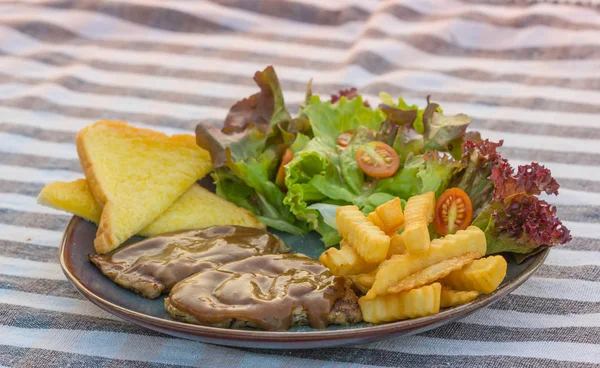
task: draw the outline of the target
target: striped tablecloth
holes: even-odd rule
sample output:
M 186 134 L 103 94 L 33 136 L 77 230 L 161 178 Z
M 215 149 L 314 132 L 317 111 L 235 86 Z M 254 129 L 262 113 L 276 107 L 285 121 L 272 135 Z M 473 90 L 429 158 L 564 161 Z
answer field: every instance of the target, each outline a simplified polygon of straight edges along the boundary
M 574 5 L 529 1 L 390 1 L 248 0 L 196 1 L 174 0 L 98 1 L 43 0 L 39 1 L 0 1 L 0 365 L 11 367 L 133 367 L 200 366 L 208 367 L 251 366 L 269 367 L 364 366 L 584 366 L 600 364 L 600 98 L 600 11 L 591 3 Z M 552 250 L 544 266 L 529 281 L 505 299 L 458 322 L 416 336 L 339 349 L 300 351 L 251 350 L 221 347 L 172 338 L 136 326 L 109 315 L 83 299 L 64 278 L 57 262 L 57 250 L 68 215 L 36 205 L 36 195 L 45 183 L 82 177 L 74 143 L 75 132 L 98 119 L 118 119 L 168 132 L 192 131 L 198 119 L 219 124 L 233 102 L 254 92 L 253 73 L 271 63 L 277 68 L 289 104 L 296 107 L 302 99 L 306 82 L 313 77 L 315 93 L 328 94 L 342 87 L 355 86 L 373 100 L 381 89 L 422 104 L 428 93 L 450 113 L 465 112 L 474 117 L 473 127 L 492 139 L 505 139 L 504 153 L 516 164 L 538 160 L 549 167 L 562 185 L 559 198 L 550 198 L 575 237 L 570 244 Z

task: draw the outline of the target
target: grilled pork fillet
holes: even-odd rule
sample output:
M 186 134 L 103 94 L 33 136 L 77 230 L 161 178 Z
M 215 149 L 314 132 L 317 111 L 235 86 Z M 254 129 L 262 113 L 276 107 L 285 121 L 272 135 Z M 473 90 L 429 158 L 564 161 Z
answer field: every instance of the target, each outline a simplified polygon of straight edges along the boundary
M 148 299 L 154 299 L 167 292 L 178 282 L 195 273 L 212 269 L 229 262 L 246 258 L 254 255 L 289 252 L 289 248 L 276 236 L 259 229 L 235 226 L 216 226 L 201 230 L 185 231 L 156 236 L 122 248 L 105 255 L 89 255 L 90 260 L 108 277 L 122 287 L 133 291 Z
M 168 298 L 165 299 L 165 309 L 173 318 L 189 323 L 228 328 L 237 328 L 250 327 L 271 330 L 286 330 L 291 327 L 309 325 L 315 328 L 324 328 L 331 324 L 355 324 L 362 320 L 357 297 L 349 286 L 349 281 L 343 277 L 334 276 L 319 262 L 300 254 L 273 254 L 255 256 L 223 265 L 217 268 L 193 275 L 174 286 Z

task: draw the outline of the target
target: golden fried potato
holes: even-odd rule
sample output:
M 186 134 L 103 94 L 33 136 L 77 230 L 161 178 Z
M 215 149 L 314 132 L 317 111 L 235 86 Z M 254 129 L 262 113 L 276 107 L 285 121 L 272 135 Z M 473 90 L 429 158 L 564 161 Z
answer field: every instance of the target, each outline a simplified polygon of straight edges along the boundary
M 375 209 L 375 213 L 382 222 L 384 226 L 382 229 L 386 234 L 394 234 L 401 229 L 404 224 L 404 215 L 402 210 L 401 203 L 400 199 L 397 197 L 379 206 Z
M 390 244 L 387 258 L 389 258 L 393 255 L 403 254 L 406 253 L 406 249 L 403 238 L 400 234 L 394 234 L 390 239 Z
M 339 233 L 356 252 L 368 263 L 378 263 L 385 260 L 388 252 L 390 239 L 381 229 L 368 220 L 360 210 L 355 206 L 340 206 L 336 212 L 336 223 Z
M 339 234 L 345 239 L 347 238 L 351 230 L 358 224 L 366 220 L 364 214 L 359 210 L 357 206 L 339 206 L 336 211 L 336 223 L 338 230 Z
M 429 248 L 430 244 L 430 236 L 428 228 L 428 224 L 424 221 L 414 222 L 406 223 L 404 232 L 402 234 L 403 240 L 408 252 L 411 253 L 416 253 L 425 251 Z
M 366 294 L 372 286 L 375 280 L 377 270 L 376 269 L 370 272 L 362 274 L 354 275 L 349 275 L 348 277 L 360 291 L 364 294 Z
M 375 211 L 373 211 L 367 216 L 367 220 L 368 220 L 372 223 L 378 227 L 383 231 L 386 232 L 386 230 L 385 225 L 381 219 Z
M 470 226 L 465 230 L 461 230 L 454 234 L 449 234 L 443 238 L 432 240 L 430 249 L 423 253 L 394 255 L 389 259 L 385 261 L 378 267 L 375 281 L 372 288 L 368 292 L 367 297 L 372 298 L 378 295 L 385 295 L 389 287 L 396 284 L 407 277 L 425 268 L 442 261 L 451 257 L 456 257 L 469 252 L 476 252 L 481 254 L 485 254 L 487 248 L 485 235 L 482 230 L 474 226 Z
M 423 286 L 419 288 L 400 293 L 378 296 L 373 299 L 362 297 L 359 300 L 364 322 L 377 323 L 401 320 L 403 319 L 421 317 L 438 313 L 440 309 L 441 289 L 441 284 L 435 282 L 434 284 Z
M 409 253 L 416 253 L 426 251 L 430 245 L 430 237 L 428 228 L 428 224 L 433 220 L 435 204 L 435 195 L 432 191 L 423 194 L 409 198 L 405 208 L 404 218 L 405 222 L 405 229 L 403 233 L 404 242 Z
M 385 234 L 382 230 L 368 221 L 360 224 L 352 231 L 350 233 L 347 240 L 349 245 L 368 263 L 378 263 L 386 259 L 389 248 L 390 241 L 390 237 Z
M 355 250 L 344 241 L 340 245 L 340 249 L 334 248 L 330 248 L 323 252 L 319 258 L 319 261 L 325 266 L 331 270 L 332 274 L 339 276 L 343 276 L 359 274 L 369 272 L 375 269 L 378 264 L 370 264 L 366 262 L 357 254 Z
M 460 269 L 477 259 L 483 256 L 481 253 L 475 252 L 470 252 L 459 256 L 449 258 L 425 268 L 407 277 L 396 284 L 389 287 L 386 293 L 397 293 L 407 291 L 433 282 L 448 275 L 452 272 Z
M 435 196 L 434 192 L 428 192 L 420 195 L 414 196 L 410 198 L 407 202 L 404 212 L 404 218 L 405 222 L 414 222 L 422 220 L 426 221 L 428 223 L 432 222 L 434 217 L 435 203 Z
M 441 308 L 453 307 L 460 305 L 465 304 L 474 300 L 481 294 L 476 291 L 461 291 L 453 290 L 449 288 L 444 286 L 441 290 L 441 299 L 440 304 Z
M 440 281 L 444 285 L 456 290 L 469 291 L 476 291 L 484 294 L 488 294 L 496 290 L 506 275 L 507 267 L 507 263 L 503 256 L 498 255 L 484 258 L 475 261 L 460 270 L 451 273 Z

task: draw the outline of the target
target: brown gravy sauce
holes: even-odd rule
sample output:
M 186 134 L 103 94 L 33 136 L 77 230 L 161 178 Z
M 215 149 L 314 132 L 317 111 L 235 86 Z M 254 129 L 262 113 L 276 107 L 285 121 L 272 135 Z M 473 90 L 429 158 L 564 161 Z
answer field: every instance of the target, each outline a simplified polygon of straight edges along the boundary
M 286 330 L 291 327 L 293 311 L 298 307 L 306 309 L 310 325 L 314 328 L 325 328 L 328 324 L 328 316 L 337 300 L 345 294 L 345 278 L 333 276 L 321 263 L 301 254 L 272 254 L 251 257 L 223 265 L 215 269 L 196 274 L 176 284 L 168 298 L 172 306 L 193 316 L 201 323 L 206 324 L 220 323 L 232 318 L 251 322 L 255 325 L 267 330 Z
M 150 238 L 134 244 L 127 246 L 107 255 L 93 256 L 97 261 L 107 264 L 116 271 L 148 275 L 162 282 L 168 291 L 178 282 L 195 273 L 214 268 L 226 263 L 259 254 L 282 252 L 286 252 L 290 249 L 277 237 L 263 230 L 238 226 L 215 226 L 206 229 L 171 233 Z

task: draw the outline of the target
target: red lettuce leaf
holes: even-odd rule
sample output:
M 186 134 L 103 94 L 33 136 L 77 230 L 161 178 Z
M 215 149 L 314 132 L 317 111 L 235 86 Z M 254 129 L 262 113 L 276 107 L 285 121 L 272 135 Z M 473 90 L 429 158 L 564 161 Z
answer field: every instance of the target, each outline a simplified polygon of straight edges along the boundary
M 450 186 L 460 188 L 466 192 L 469 196 L 473 206 L 475 216 L 492 200 L 492 195 L 494 191 L 494 183 L 489 179 L 493 168 L 500 163 L 506 162 L 497 150 L 503 144 L 503 140 L 497 143 L 487 140 L 467 140 L 462 143 L 462 150 L 461 163 L 463 167 L 462 171 L 453 179 Z
M 428 95 L 427 100 L 428 104 L 423 113 L 424 139 L 424 147 L 426 151 L 433 151 L 433 150 L 450 152 L 455 144 L 461 141 L 465 135 L 467 127 L 471 121 L 470 117 L 464 114 L 451 115 L 445 115 L 441 112 L 438 104 L 430 102 Z
M 467 192 L 473 204 L 476 217 L 472 223 L 485 231 L 488 245 L 488 254 L 511 252 L 526 255 L 520 257 L 521 262 L 527 255 L 533 255 L 541 249 L 565 243 L 571 240 L 570 232 L 556 216 L 556 208 L 537 197 L 542 193 L 558 195 L 559 185 L 552 176 L 550 170 L 536 163 L 519 166 L 516 172 L 497 150 L 504 142 L 476 141 L 467 140 L 463 144 L 462 164 L 464 168 L 453 183 Z
M 414 129 L 413 124 L 418 114 L 418 110 L 403 110 L 395 106 L 380 103 L 379 108 L 386 116 L 386 120 L 382 124 L 377 134 L 377 139 L 393 147 L 399 156 L 401 165 L 403 166 L 407 158 L 412 155 L 417 155 L 423 151 L 423 136 Z
M 332 94 L 331 97 L 330 101 L 332 104 L 337 102 L 339 101 L 341 97 L 346 97 L 347 100 L 350 100 L 358 96 L 359 96 L 358 92 L 356 88 L 352 87 L 353 88 L 343 89 L 339 90 L 337 94 Z M 362 104 L 366 107 L 370 107 L 370 105 L 368 101 L 364 100 Z
M 255 72 L 254 79 L 261 91 L 253 95 L 238 102 L 232 106 L 226 118 L 222 132 L 229 134 L 244 131 L 254 126 L 259 127 L 266 131 L 268 127 L 282 120 L 289 120 L 291 117 L 285 106 L 281 87 L 277 76 L 273 67 L 271 65 L 261 72 Z
M 556 195 L 558 194 L 559 185 L 552 176 L 550 170 L 539 164 L 534 162 L 528 165 L 523 165 L 519 166 L 515 175 L 511 166 L 505 161 L 497 163 L 492 169 L 490 178 L 494 183 L 495 188 L 494 195 L 494 200 L 504 200 L 525 195 L 538 195 L 543 192 Z
M 570 232 L 556 216 L 556 207 L 534 196 L 524 196 L 519 199 L 512 199 L 505 203 L 500 210 L 495 210 L 492 212 L 495 222 L 495 227 L 497 231 L 504 232 L 518 243 L 535 247 L 542 246 L 552 246 L 565 243 L 571 240 Z

